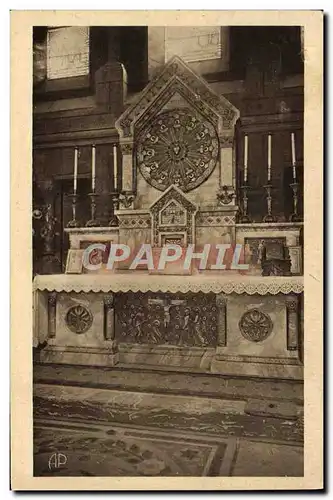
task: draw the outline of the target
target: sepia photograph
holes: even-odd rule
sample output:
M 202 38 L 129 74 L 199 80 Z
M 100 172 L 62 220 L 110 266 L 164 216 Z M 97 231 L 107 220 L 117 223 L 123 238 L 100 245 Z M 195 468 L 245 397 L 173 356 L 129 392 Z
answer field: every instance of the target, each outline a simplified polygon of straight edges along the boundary
M 135 22 L 135 15 L 128 24 L 74 23 L 31 24 L 31 48 L 31 164 L 29 187 L 31 202 L 31 335 L 27 327 L 23 334 L 31 340 L 31 394 L 32 478 L 203 478 L 228 478 L 286 478 L 304 478 L 304 416 L 307 399 L 304 389 L 308 325 L 304 318 L 304 278 L 306 247 L 304 237 L 306 197 L 316 196 L 305 188 L 305 101 L 306 31 L 303 23 L 237 23 L 213 25 L 207 22 L 190 25 L 175 15 L 175 22 L 166 25 Z

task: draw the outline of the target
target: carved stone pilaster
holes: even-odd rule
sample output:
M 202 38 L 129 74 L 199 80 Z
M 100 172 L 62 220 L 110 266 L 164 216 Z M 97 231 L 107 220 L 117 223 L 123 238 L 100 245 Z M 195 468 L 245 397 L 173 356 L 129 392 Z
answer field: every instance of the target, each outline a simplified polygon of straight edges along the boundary
M 225 347 L 227 343 L 227 330 L 226 311 L 227 301 L 226 297 L 222 294 L 218 294 L 216 297 L 216 304 L 218 309 L 218 313 L 217 317 L 218 317 L 217 340 L 217 345 L 220 347 Z
M 122 189 L 126 192 L 132 192 L 135 188 L 135 180 L 133 177 L 133 149 L 134 145 L 132 140 L 130 141 L 121 141 L 119 144 L 122 154 Z
M 114 340 L 115 336 L 115 325 L 114 302 L 114 295 L 112 294 L 108 294 L 104 296 L 105 318 L 105 330 L 104 334 L 105 340 L 112 341 Z
M 287 322 L 287 350 L 297 350 L 299 345 L 299 332 L 298 309 L 298 296 L 290 296 L 286 298 Z
M 48 296 L 48 337 L 53 339 L 56 335 L 56 307 L 57 293 L 55 292 L 51 292 Z

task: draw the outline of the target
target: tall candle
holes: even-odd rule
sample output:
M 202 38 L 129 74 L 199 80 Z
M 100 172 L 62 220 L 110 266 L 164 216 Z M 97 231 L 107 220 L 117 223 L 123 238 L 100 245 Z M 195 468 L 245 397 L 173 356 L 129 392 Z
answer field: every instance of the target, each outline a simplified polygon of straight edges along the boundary
M 77 183 L 78 165 L 78 149 L 79 148 L 75 147 L 74 154 L 74 187 L 73 185 L 74 194 L 78 193 L 77 192 Z
M 272 181 L 271 180 L 271 141 L 272 137 L 270 133 L 268 136 L 268 151 L 267 164 L 268 170 L 267 175 L 268 173 L 267 179 L 268 177 L 268 182 Z
M 296 161 L 295 144 L 295 135 L 292 131 L 291 136 L 291 145 L 292 159 L 293 175 L 293 179 L 296 180 Z
M 244 140 L 244 183 L 248 182 L 247 181 L 248 162 L 248 137 L 249 136 L 245 135 Z
M 95 190 L 95 186 L 96 172 L 96 149 L 94 145 L 92 147 L 92 191 L 94 194 Z
M 114 176 L 114 189 L 116 192 L 117 188 L 117 147 L 115 144 L 113 147 L 113 158 Z

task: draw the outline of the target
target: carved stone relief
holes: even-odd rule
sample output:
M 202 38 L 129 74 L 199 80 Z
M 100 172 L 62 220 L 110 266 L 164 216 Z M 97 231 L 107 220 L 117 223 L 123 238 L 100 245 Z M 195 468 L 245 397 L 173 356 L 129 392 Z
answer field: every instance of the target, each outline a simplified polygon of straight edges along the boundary
M 119 342 L 146 344 L 188 346 L 215 346 L 217 341 L 217 321 L 218 313 L 214 294 L 173 294 L 151 293 L 121 293 L 116 296 L 116 337 Z
M 80 304 L 71 307 L 67 312 L 65 319 L 67 325 L 70 330 L 75 333 L 80 334 L 84 333 L 91 327 L 93 319 L 91 312 L 87 308 Z
M 152 216 L 152 241 L 155 246 L 159 246 L 163 244 L 162 239 L 171 239 L 175 238 L 179 239 L 181 233 L 184 245 L 194 243 L 195 233 L 195 215 L 197 208 L 193 203 L 189 201 L 183 193 L 173 185 L 152 205 L 150 209 Z
M 239 115 L 238 110 L 225 98 L 214 93 L 203 79 L 194 73 L 179 57 L 175 56 L 167 63 L 162 72 L 155 77 L 141 94 L 136 102 L 124 112 L 122 116 L 117 120 L 116 125 L 121 137 L 128 137 L 133 136 L 134 130 L 134 125 L 141 128 L 151 121 L 154 116 L 160 111 L 165 103 L 169 101 L 173 94 L 177 92 L 185 98 L 192 107 L 215 123 L 220 122 L 221 129 L 230 131 L 233 127 Z
M 163 191 L 172 185 L 179 187 L 182 191 L 187 192 L 197 187 L 205 181 L 213 171 L 217 163 L 219 148 L 216 130 L 210 122 L 189 109 L 175 109 L 160 113 L 138 137 L 136 155 L 137 165 L 146 181 L 157 189 Z
M 258 309 L 254 308 L 249 310 L 244 313 L 239 322 L 239 328 L 244 338 L 250 341 L 255 342 L 260 342 L 266 339 L 271 333 L 273 328 L 273 324 L 270 316 L 264 313 Z

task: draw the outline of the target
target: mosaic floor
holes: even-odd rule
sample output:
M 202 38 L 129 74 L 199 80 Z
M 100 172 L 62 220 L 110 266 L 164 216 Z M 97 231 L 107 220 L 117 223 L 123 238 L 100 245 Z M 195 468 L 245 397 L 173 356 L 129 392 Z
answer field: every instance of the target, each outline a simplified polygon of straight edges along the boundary
M 37 421 L 35 425 L 35 475 L 42 476 L 59 475 L 74 476 L 216 476 L 221 474 L 220 469 L 227 474 L 231 471 L 234 443 L 228 445 L 226 440 L 203 439 L 166 432 L 157 432 L 153 429 L 137 429 L 129 427 L 103 425 L 79 424 L 64 422 Z M 60 459 L 52 458 L 53 449 L 67 458 Z

